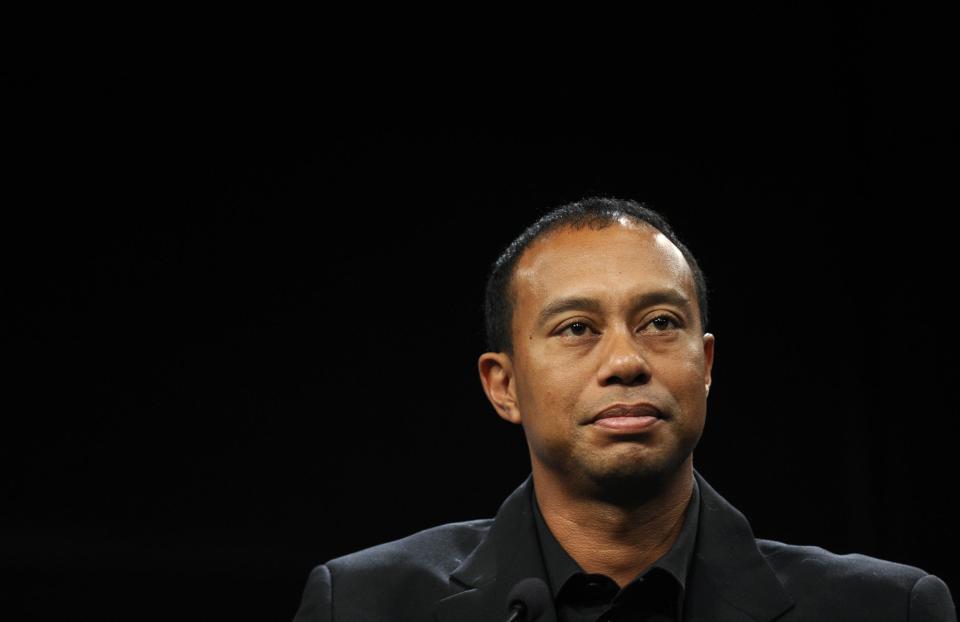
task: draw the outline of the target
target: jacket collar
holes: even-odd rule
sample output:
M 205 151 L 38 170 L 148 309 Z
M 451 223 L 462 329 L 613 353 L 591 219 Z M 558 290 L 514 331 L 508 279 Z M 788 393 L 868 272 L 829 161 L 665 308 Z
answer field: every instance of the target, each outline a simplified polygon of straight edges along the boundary
M 507 596 L 512 587 L 524 578 L 537 577 L 546 581 L 546 571 L 543 565 L 532 507 L 533 479 L 529 477 L 502 504 L 486 537 L 451 575 L 451 581 L 463 586 L 466 590 L 438 602 L 438 619 L 442 622 L 473 622 L 498 620 L 507 618 Z M 556 622 L 556 615 L 551 602 L 548 610 L 540 619 L 544 622 Z
M 695 554 L 689 571 L 685 615 L 687 621 L 769 621 L 793 606 L 793 602 L 757 547 L 751 528 L 746 518 L 715 491 L 699 474 L 695 474 L 700 486 L 701 506 Z M 509 591 L 517 582 L 528 577 L 546 578 L 534 518 L 531 510 L 532 480 L 529 476 L 502 504 L 485 538 L 451 575 L 451 582 L 462 586 L 464 590 L 437 602 L 437 616 L 441 622 L 476 622 L 504 619 L 507 613 L 506 598 Z M 542 622 L 557 622 L 552 604 L 542 618 Z
M 685 614 L 687 621 L 726 620 L 743 620 L 770 621 L 794 606 L 793 601 L 757 546 L 750 524 L 742 514 L 714 490 L 699 474 L 695 472 L 701 495 L 701 512 L 694 558 L 688 578 L 688 597 Z

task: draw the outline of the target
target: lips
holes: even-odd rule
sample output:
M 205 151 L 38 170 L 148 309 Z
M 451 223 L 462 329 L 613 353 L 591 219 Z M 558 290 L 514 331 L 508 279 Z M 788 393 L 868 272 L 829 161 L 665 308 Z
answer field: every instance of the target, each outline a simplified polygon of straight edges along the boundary
M 661 411 L 651 404 L 642 403 L 628 405 L 620 404 L 613 405 L 603 410 L 594 417 L 591 422 L 592 423 L 605 419 L 623 417 L 654 417 L 658 419 L 664 419 L 665 417 Z
M 646 403 L 628 404 L 619 404 L 613 405 L 603 410 L 594 417 L 591 423 L 596 428 L 612 434 L 641 434 L 646 433 L 656 426 L 665 417 L 661 411 L 652 405 Z

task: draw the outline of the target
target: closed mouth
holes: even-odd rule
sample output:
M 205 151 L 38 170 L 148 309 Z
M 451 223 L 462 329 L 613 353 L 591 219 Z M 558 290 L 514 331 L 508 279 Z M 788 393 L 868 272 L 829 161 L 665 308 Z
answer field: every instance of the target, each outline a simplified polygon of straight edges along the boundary
M 656 407 L 648 403 L 637 403 L 633 404 L 616 404 L 608 407 L 598 413 L 591 421 L 592 424 L 603 419 L 618 417 L 655 417 L 659 419 L 665 419 L 664 414 Z

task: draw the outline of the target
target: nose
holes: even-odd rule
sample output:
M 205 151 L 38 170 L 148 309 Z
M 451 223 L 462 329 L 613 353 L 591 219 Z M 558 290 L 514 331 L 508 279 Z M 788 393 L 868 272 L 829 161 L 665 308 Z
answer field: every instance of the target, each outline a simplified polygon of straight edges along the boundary
M 608 331 L 606 347 L 601 353 L 602 359 L 598 372 L 598 380 L 601 386 L 616 384 L 631 386 L 645 384 L 650 381 L 651 373 L 650 366 L 634 336 L 628 331 Z

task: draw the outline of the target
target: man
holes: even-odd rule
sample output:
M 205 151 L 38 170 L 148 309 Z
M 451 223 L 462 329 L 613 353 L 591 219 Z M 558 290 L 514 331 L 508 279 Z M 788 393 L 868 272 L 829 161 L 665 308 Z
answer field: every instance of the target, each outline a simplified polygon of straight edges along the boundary
M 824 550 L 755 539 L 744 516 L 722 499 L 693 468 L 692 454 L 703 430 L 714 355 L 714 336 L 706 332 L 707 303 L 704 277 L 695 259 L 658 214 L 632 201 L 590 199 L 558 208 L 527 229 L 496 262 L 487 285 L 486 318 L 490 350 L 479 358 L 480 379 L 492 406 L 503 419 L 522 426 L 531 456 L 532 476 L 503 503 L 495 519 L 445 525 L 328 562 L 311 573 L 296 621 L 427 620 L 453 621 L 523 619 L 571 621 L 592 620 L 956 620 L 947 585 L 918 569 L 858 555 L 837 556 Z

